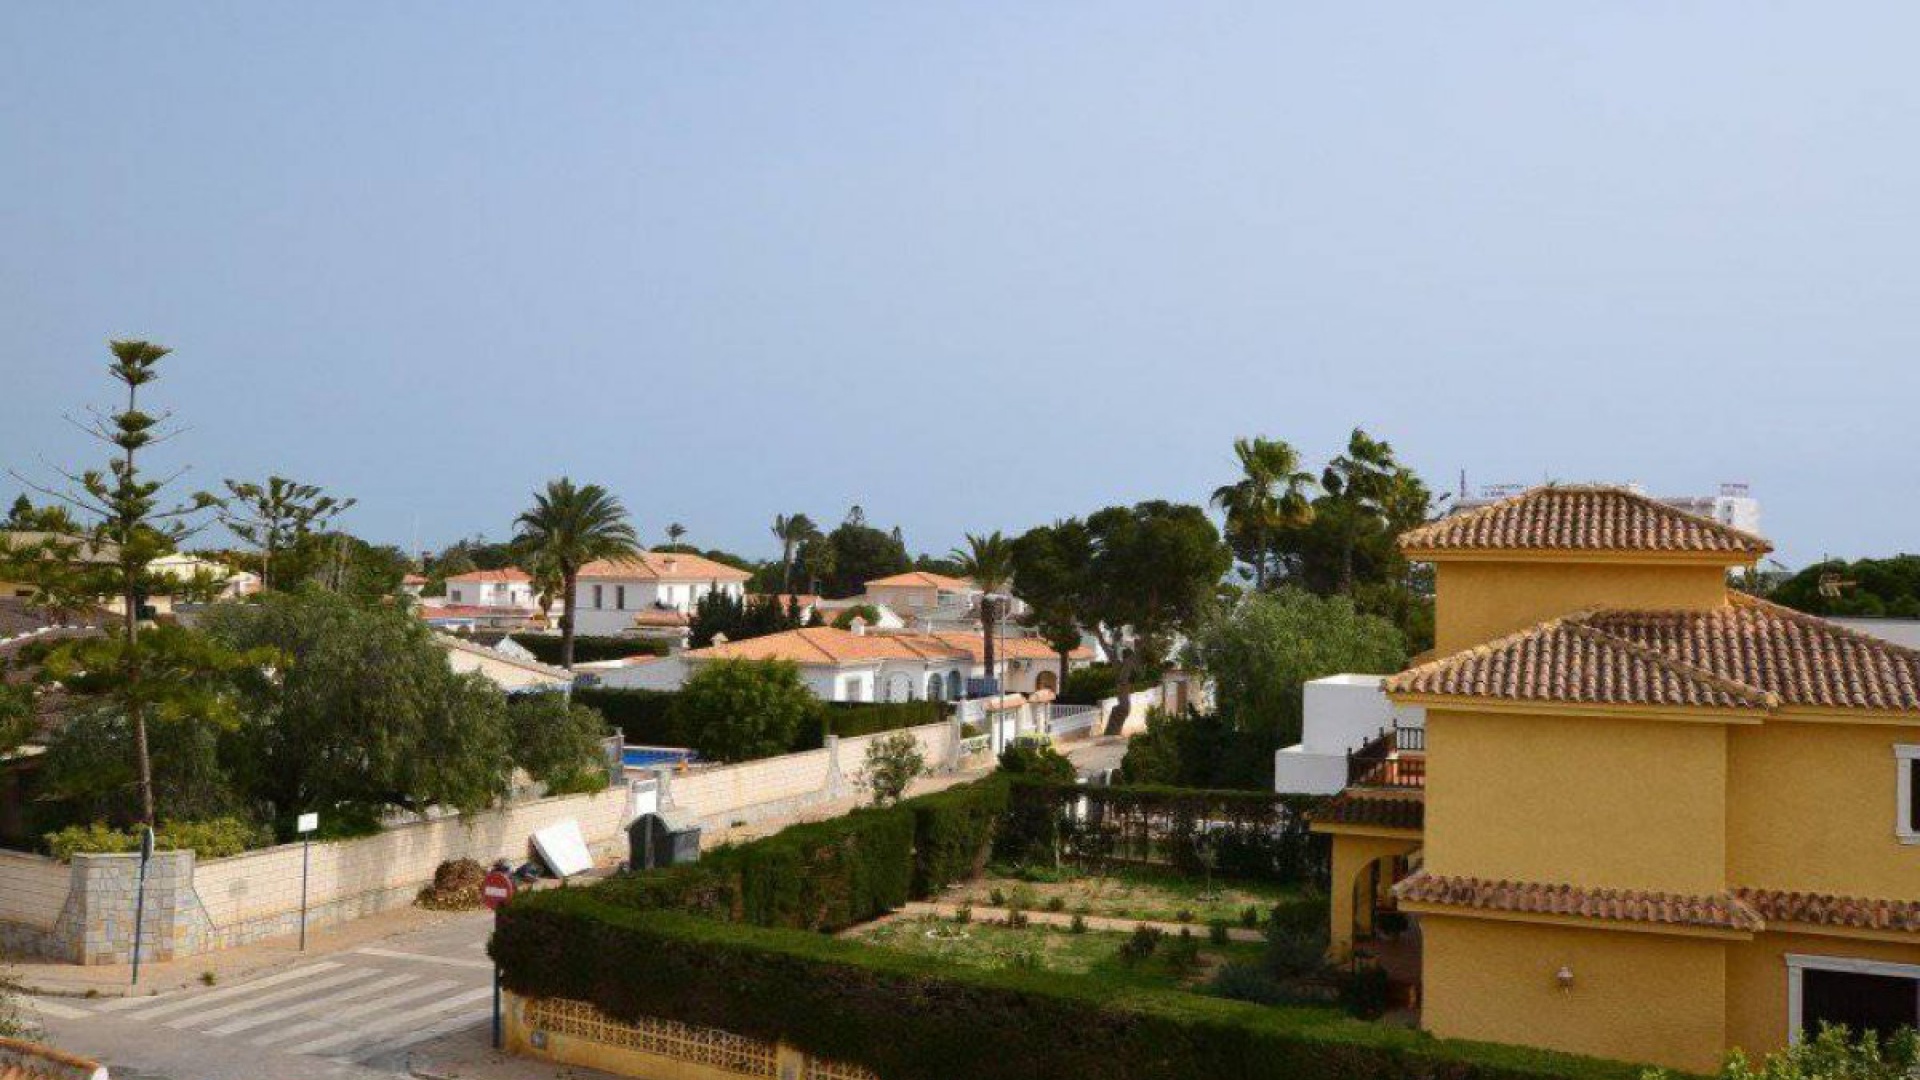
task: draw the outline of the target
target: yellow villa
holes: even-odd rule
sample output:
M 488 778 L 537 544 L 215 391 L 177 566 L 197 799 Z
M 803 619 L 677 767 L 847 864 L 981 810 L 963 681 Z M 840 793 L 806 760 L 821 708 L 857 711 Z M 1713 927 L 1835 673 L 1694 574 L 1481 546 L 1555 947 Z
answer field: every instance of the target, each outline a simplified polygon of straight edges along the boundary
M 1435 568 L 1437 657 L 1385 682 L 1394 703 L 1425 708 L 1425 729 L 1391 732 L 1357 756 L 1350 786 L 1320 813 L 1314 827 L 1334 840 L 1334 950 L 1347 954 L 1374 927 L 1375 911 L 1395 907 L 1418 920 L 1423 1026 L 1437 1035 L 1513 1043 L 1709 1071 L 1730 1046 L 1766 1052 L 1827 1021 L 1886 1031 L 1920 1020 L 1920 653 L 1731 591 L 1727 574 L 1770 551 L 1764 540 L 1617 488 L 1548 487 L 1425 526 L 1401 537 L 1404 553 Z

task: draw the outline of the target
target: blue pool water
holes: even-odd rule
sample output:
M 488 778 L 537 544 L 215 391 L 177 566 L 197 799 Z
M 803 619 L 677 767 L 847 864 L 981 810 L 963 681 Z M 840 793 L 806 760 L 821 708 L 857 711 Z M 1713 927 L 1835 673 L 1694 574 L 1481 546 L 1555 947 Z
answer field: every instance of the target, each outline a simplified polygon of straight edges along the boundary
M 697 760 L 697 755 L 690 749 L 627 746 L 623 748 L 623 762 L 626 767 L 635 768 L 642 768 L 666 765 L 676 765 L 683 761 Z

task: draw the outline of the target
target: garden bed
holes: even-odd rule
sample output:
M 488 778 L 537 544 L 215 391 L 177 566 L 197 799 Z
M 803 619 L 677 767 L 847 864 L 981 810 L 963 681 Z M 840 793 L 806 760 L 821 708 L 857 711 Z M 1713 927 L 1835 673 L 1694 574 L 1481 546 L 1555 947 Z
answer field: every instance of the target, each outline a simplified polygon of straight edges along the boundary
M 1065 870 L 1057 872 L 1020 871 L 996 866 L 995 871 L 951 889 L 940 898 L 945 902 L 985 907 L 1012 906 L 1031 911 L 1055 911 L 1092 916 L 1176 923 L 1191 923 L 1202 928 L 1217 920 L 1237 926 L 1255 926 L 1276 906 L 1320 903 L 1316 893 L 1307 887 L 1254 881 L 1193 878 L 1162 867 L 1123 867 L 1099 875 Z
M 1020 927 L 978 919 L 962 922 L 946 916 L 899 916 L 860 926 L 841 936 L 879 948 L 928 958 L 953 966 L 989 971 L 1007 970 L 1087 975 L 1116 986 L 1163 989 L 1199 989 L 1227 962 L 1256 962 L 1264 949 L 1261 944 L 1242 942 L 1214 943 L 1197 930 L 1192 945 L 1181 947 L 1175 935 L 1162 936 L 1150 955 L 1128 957 L 1128 946 L 1136 937 L 1129 933 L 1086 931 L 1036 924 Z

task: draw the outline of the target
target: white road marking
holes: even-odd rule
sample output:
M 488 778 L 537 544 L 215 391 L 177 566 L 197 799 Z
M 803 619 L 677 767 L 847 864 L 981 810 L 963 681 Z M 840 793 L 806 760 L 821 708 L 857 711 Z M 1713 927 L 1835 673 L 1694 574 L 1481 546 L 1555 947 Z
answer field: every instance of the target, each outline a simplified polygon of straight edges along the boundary
M 491 986 L 443 999 L 427 1006 L 391 1016 L 364 1026 L 358 1030 L 317 1039 L 288 1048 L 287 1052 L 297 1054 L 312 1054 L 330 1050 L 350 1044 L 365 1037 L 399 1029 L 426 1018 L 443 1013 L 450 1009 L 491 997 Z
M 485 1023 L 491 1018 L 491 1007 L 461 1014 L 402 1037 L 356 1051 L 350 1058 L 342 1057 L 333 1059 L 344 1063 L 369 1060 L 377 1056 L 405 1048 L 430 1039 Z
M 415 976 L 405 974 L 392 976 L 369 983 L 362 983 L 324 996 L 299 1001 L 287 1006 L 248 1016 L 209 1030 L 207 1034 L 217 1036 L 229 1035 L 342 1002 L 359 998 L 412 981 Z
M 163 1002 L 151 1008 L 142 1008 L 141 1018 L 148 1018 L 190 1007 L 224 1000 L 238 995 L 254 993 L 263 988 L 296 979 L 307 978 L 318 973 L 339 967 L 337 963 L 323 961 L 279 973 L 204 994 L 196 994 L 190 991 L 158 997 L 120 1000 L 108 1003 L 107 1008 L 134 1008 L 157 1002 Z
M 495 966 L 491 960 L 472 960 L 384 949 L 373 947 L 367 947 L 354 950 L 358 954 L 462 967 L 469 967 L 490 970 Z
M 62 1004 L 43 998 L 34 998 L 32 1003 L 41 1014 L 58 1019 L 77 1019 L 90 1017 L 96 1015 L 92 1011 Z
M 243 1000 L 212 1009 L 187 1013 L 175 1019 L 166 1021 L 167 1026 L 174 1028 L 198 1027 L 240 1013 L 249 1012 L 263 1005 L 299 997 L 323 989 L 372 977 L 379 973 L 374 970 L 349 970 L 301 985 L 285 988 L 247 1000 Z
M 401 1004 L 444 991 L 457 985 L 452 980 L 435 980 L 398 993 L 387 995 L 373 1001 L 332 1012 L 326 1019 L 302 1023 L 253 1039 L 251 1045 L 264 1046 L 330 1028 L 336 1028 L 367 1014 L 393 1008 Z

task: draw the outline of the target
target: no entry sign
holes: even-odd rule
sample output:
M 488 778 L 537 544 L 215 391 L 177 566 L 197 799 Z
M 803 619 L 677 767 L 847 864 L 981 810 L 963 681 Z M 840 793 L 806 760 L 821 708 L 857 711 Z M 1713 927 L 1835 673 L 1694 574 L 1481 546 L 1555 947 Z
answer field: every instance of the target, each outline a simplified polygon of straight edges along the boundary
M 490 909 L 496 910 L 512 898 L 515 892 L 515 886 L 511 877 L 505 871 L 495 870 L 488 873 L 483 880 L 481 894 L 484 903 Z

